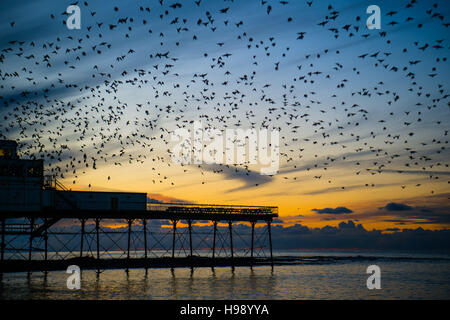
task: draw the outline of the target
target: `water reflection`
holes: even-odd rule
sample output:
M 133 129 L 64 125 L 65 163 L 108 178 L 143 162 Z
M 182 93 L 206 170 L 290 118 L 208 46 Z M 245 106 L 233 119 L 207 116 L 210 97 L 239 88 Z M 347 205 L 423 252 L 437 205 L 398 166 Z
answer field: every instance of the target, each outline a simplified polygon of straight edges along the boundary
M 171 283 L 170 281 L 171 289 L 169 298 L 170 297 L 174 297 L 176 295 L 177 289 L 177 280 L 174 268 L 171 268 Z
M 393 261 L 380 263 L 382 274 L 382 290 L 370 291 L 365 286 L 367 265 L 363 263 L 348 263 L 313 265 L 277 266 L 273 268 L 269 266 L 235 267 L 154 269 L 106 270 L 99 273 L 95 270 L 84 270 L 81 274 L 81 290 L 71 290 L 67 288 L 67 274 L 63 271 L 23 273 L 5 273 L 0 283 L 0 299 L 7 299 L 356 299 L 447 299 L 450 295 L 450 262 L 403 262 Z

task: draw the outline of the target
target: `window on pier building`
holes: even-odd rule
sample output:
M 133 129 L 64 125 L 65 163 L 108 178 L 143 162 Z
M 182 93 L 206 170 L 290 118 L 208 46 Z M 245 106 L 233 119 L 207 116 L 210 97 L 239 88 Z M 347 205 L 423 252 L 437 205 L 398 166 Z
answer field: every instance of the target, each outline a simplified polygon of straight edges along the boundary
M 9 159 L 11 159 L 13 154 L 12 150 L 10 149 L 0 148 L 0 158 Z

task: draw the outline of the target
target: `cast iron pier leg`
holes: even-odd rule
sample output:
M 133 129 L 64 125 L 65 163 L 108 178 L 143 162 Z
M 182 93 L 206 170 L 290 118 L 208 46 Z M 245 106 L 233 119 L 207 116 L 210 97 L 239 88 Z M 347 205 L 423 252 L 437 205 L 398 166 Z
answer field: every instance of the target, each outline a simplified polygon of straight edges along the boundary
M 47 261 L 48 255 L 48 227 L 47 227 L 44 232 L 44 251 L 44 260 Z M 44 219 L 44 224 L 47 225 L 47 218 Z
M 233 246 L 232 229 L 232 221 L 229 221 L 229 229 L 230 241 L 231 257 L 232 266 L 234 267 L 234 253 Z
M 33 236 L 34 222 L 34 218 L 30 218 L 30 229 L 29 246 L 29 261 L 33 260 L 32 259 L 32 250 Z
M 192 238 L 192 221 L 190 220 L 188 220 L 189 237 L 190 239 L 190 257 L 194 256 L 193 255 L 193 251 Z
M 147 253 L 147 223 L 146 219 L 143 219 L 143 223 L 144 239 L 144 252 L 145 250 L 144 255 L 144 256 L 146 260 L 148 256 Z
M 271 223 L 269 220 L 267 223 L 269 237 L 270 251 L 270 256 L 272 268 L 273 268 L 273 258 L 272 245 L 271 228 Z
M 217 221 L 214 221 L 213 224 L 213 240 L 212 257 L 214 263 L 215 253 L 216 239 L 217 225 Z
M 85 225 L 85 219 L 81 219 L 81 232 L 80 249 L 80 259 L 83 255 L 84 243 Z
M 130 256 L 130 249 L 131 237 L 132 227 L 131 229 L 132 221 L 130 218 L 128 221 L 128 234 L 127 251 L 127 260 L 129 260 Z
M 254 235 L 255 223 L 253 220 L 251 223 L 252 232 L 251 235 L 251 264 L 253 265 L 254 249 Z
M 4 261 L 5 245 L 5 238 L 6 226 L 5 228 L 6 221 L 4 217 L 2 220 L 1 241 L 1 261 Z
M 100 221 L 99 218 L 96 218 L 96 237 L 97 255 L 97 270 L 99 273 L 100 269 L 100 242 L 99 229 L 99 225 Z
M 175 257 L 175 248 L 176 234 L 176 230 L 177 220 L 173 220 L 172 223 L 173 221 L 173 231 L 172 252 L 172 259 L 176 258 Z

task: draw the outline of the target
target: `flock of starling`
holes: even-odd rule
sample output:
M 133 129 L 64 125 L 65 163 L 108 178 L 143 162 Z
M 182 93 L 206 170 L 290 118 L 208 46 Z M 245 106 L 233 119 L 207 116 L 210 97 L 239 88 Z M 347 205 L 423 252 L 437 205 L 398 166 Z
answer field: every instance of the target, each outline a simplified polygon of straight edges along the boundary
M 448 61 L 449 9 L 447 3 L 413 0 L 395 2 L 394 9 L 381 7 L 381 30 L 369 30 L 366 26 L 366 2 L 278 1 L 199 0 L 173 1 L 154 1 L 58 3 L 58 8 L 45 8 L 34 31 L 29 29 L 7 14 L 4 22 L 0 60 L 0 138 L 18 140 L 22 157 L 46 159 L 46 173 L 76 184 L 79 177 L 106 164 L 120 166 L 125 164 L 144 163 L 152 175 L 151 183 L 176 188 L 175 166 L 171 161 L 171 132 L 177 128 L 191 128 L 194 121 L 202 121 L 204 128 L 254 128 L 280 131 L 280 169 L 277 176 L 257 179 L 258 171 L 247 164 L 240 166 L 184 165 L 180 170 L 197 178 L 198 183 L 208 184 L 207 174 L 252 181 L 248 187 L 257 188 L 276 179 L 285 182 L 311 183 L 326 180 L 331 191 L 377 187 L 380 180 L 373 179 L 386 173 L 420 177 L 409 184 L 399 182 L 399 189 L 428 187 L 427 194 L 435 190 L 426 181 L 448 184 L 448 170 L 449 70 Z M 78 5 L 81 11 L 81 30 L 69 30 L 65 25 L 69 15 L 63 6 Z M 341 167 L 345 173 L 361 177 L 360 184 L 344 184 L 330 172 Z M 111 170 L 105 177 L 105 183 L 115 177 Z

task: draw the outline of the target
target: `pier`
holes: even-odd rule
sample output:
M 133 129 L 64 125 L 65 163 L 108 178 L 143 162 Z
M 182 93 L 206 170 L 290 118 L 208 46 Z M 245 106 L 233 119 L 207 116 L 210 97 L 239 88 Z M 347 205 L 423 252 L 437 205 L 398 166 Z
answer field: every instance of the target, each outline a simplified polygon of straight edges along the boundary
M 271 229 L 272 220 L 278 216 L 278 208 L 271 206 L 252 206 L 185 203 L 162 203 L 157 200 L 148 198 L 146 193 L 82 191 L 71 191 L 53 176 L 44 175 L 44 160 L 20 159 L 17 155 L 17 142 L 8 140 L 1 140 L 0 147 L 0 272 L 61 270 L 72 264 L 87 268 L 104 268 L 160 267 L 235 266 L 273 263 Z
M 21 212 L 1 211 L 1 257 L 0 272 L 64 270 L 68 265 L 75 264 L 83 268 L 97 269 L 120 268 L 138 268 L 240 266 L 249 266 L 273 263 L 271 232 L 271 225 L 273 218 L 277 217 L 277 207 L 166 203 L 150 203 L 145 210 L 122 210 L 54 209 L 50 208 L 39 211 Z M 236 251 L 233 241 L 237 238 L 247 238 L 247 249 Z M 49 241 L 50 237 L 58 237 L 60 251 L 49 250 Z M 233 226 L 245 223 L 250 232 L 244 235 L 235 231 Z M 149 225 L 156 221 L 167 226 L 153 233 Z M 208 232 L 194 232 L 194 225 L 201 221 Z M 112 222 L 123 224 L 117 231 L 103 227 Z M 72 225 L 70 230 L 59 231 L 58 225 Z M 256 247 L 269 254 L 255 256 Z M 268 239 L 262 243 L 255 238 L 256 229 L 259 234 L 259 240 Z M 71 198 L 63 193 L 71 191 L 59 191 L 66 199 Z M 118 237 L 126 238 L 126 241 L 119 241 Z M 107 240 L 108 245 L 102 245 L 102 241 Z

